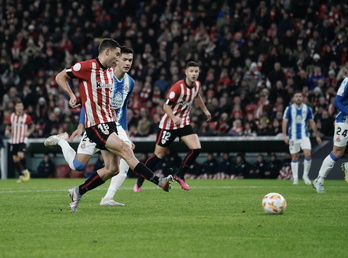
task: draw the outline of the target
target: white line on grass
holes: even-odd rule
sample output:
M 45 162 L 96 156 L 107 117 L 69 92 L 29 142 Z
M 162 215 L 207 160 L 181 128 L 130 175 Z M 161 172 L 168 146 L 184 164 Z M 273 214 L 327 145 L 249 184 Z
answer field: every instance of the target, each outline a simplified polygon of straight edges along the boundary
M 270 186 L 217 186 L 213 187 L 209 186 L 202 186 L 198 187 L 190 187 L 190 189 L 257 189 L 255 188 L 264 189 L 268 188 L 269 190 Z M 14 190 L 8 189 L 10 190 L 0 190 L 0 194 L 13 193 L 23 193 L 44 192 L 58 192 L 63 191 L 67 192 L 68 189 L 40 189 L 20 190 Z M 143 187 L 143 190 L 157 190 L 160 188 L 156 187 Z M 106 188 L 97 188 L 92 191 L 105 191 L 108 189 Z M 121 190 L 131 190 L 134 188 L 132 187 L 122 187 Z M 280 186 L 278 187 L 285 188 L 293 188 L 294 186 L 290 185 L 288 186 Z M 335 188 L 342 188 L 345 186 L 335 186 Z M 175 187 L 175 186 L 171 188 L 174 189 L 180 189 L 180 187 Z M 295 186 L 297 187 L 312 187 L 310 186 Z M 272 186 L 272 188 L 276 188 L 276 186 Z

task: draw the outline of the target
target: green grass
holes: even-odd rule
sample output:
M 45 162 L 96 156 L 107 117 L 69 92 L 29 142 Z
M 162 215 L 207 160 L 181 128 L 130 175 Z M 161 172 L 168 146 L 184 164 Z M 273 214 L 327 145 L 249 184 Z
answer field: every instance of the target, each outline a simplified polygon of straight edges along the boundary
M 174 183 L 171 192 L 167 193 L 147 182 L 140 194 L 131 191 L 135 179 L 127 179 L 115 197 L 117 201 L 126 203 L 126 207 L 99 207 L 99 202 L 108 187 L 108 183 L 86 194 L 81 202 L 77 213 L 70 213 L 68 207 L 69 201 L 67 190 L 70 186 L 81 184 L 82 179 L 35 179 L 19 184 L 14 180 L 0 180 L 0 257 L 171 257 L 347 257 L 347 199 L 348 185 L 343 181 L 327 180 L 325 186 L 326 194 L 317 194 L 313 189 L 302 182 L 297 186 L 292 185 L 291 181 L 263 180 L 188 180 L 191 190 L 187 192 L 179 188 L 178 184 Z M 262 212 L 261 203 L 263 196 L 270 192 L 279 192 L 286 198 L 288 207 L 284 215 L 267 215 Z

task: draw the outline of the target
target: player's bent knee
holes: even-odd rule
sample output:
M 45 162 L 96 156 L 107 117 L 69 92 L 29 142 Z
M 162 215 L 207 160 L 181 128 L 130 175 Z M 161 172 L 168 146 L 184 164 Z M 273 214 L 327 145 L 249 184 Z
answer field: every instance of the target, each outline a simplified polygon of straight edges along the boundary
M 119 170 L 114 170 L 110 171 L 107 171 L 106 173 L 106 177 L 109 179 L 113 177 L 114 176 L 118 175 L 119 174 Z
M 85 170 L 86 166 L 86 165 L 82 163 L 78 160 L 75 158 L 73 161 L 73 167 L 70 167 L 74 170 L 81 171 Z

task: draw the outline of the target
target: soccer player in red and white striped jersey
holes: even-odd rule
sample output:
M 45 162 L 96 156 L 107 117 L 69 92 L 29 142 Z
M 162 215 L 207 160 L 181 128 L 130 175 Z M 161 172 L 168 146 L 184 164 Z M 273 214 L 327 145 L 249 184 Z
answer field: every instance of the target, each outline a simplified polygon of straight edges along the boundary
M 161 187 L 164 191 L 169 191 L 172 179 L 171 175 L 165 178 L 155 176 L 151 170 L 137 160 L 131 148 L 118 135 L 115 120 L 115 111 L 111 106 L 112 89 L 114 89 L 113 72 L 112 67 L 116 66 L 120 53 L 121 47 L 118 42 L 112 39 L 104 39 L 99 46 L 99 56 L 95 59 L 77 63 L 72 67 L 61 71 L 56 77 L 56 82 L 70 97 L 69 104 L 73 109 L 79 106 L 75 95 L 69 86 L 68 81 L 75 78 L 79 80 L 79 87 L 82 103 L 86 112 L 85 126 L 87 135 L 90 140 L 96 143 L 96 147 L 101 150 L 105 165 L 105 167 L 92 174 L 84 183 L 77 187 L 71 187 L 68 192 L 71 198 L 70 208 L 72 212 L 76 212 L 82 195 L 104 183 L 108 179 L 119 173 L 119 157 L 123 158 L 134 172 L 157 185 Z
M 26 150 L 26 145 L 28 136 L 34 131 L 34 126 L 32 122 L 32 118 L 24 112 L 24 106 L 21 100 L 17 99 L 15 106 L 15 112 L 10 115 L 7 126 L 5 131 L 5 135 L 10 137 L 10 150 L 16 170 L 21 174 L 19 178 L 18 182 L 22 182 L 30 180 L 30 173 L 26 166 L 26 160 L 24 154 Z
M 192 165 L 200 153 L 201 145 L 198 136 L 194 131 L 190 123 L 190 112 L 193 102 L 196 101 L 203 111 L 206 117 L 207 121 L 211 121 L 211 115 L 204 103 L 200 94 L 201 83 L 197 80 L 199 75 L 199 65 L 195 62 L 191 61 L 186 64 L 185 74 L 186 78 L 175 83 L 170 89 L 167 95 L 165 103 L 163 106 L 165 113 L 162 118 L 159 125 L 160 130 L 158 133 L 154 154 L 144 163 L 151 169 L 165 156 L 168 148 L 174 140 L 178 137 L 185 143 L 190 150 L 186 156 L 180 168 L 175 174 L 174 178 L 181 186 L 185 190 L 190 190 L 184 179 L 185 174 L 191 164 Z M 134 186 L 133 190 L 137 192 L 141 191 L 141 187 L 144 180 L 140 177 Z

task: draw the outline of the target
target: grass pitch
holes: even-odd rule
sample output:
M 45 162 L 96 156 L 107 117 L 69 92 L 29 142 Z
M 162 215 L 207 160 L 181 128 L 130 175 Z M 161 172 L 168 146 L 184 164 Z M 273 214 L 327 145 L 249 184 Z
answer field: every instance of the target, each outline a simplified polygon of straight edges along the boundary
M 326 194 L 319 194 L 301 181 L 299 185 L 294 186 L 291 181 L 265 180 L 187 180 L 192 190 L 185 192 L 174 181 L 172 190 L 168 193 L 148 182 L 144 183 L 143 191 L 139 193 L 131 192 L 135 179 L 127 179 L 116 195 L 116 200 L 127 205 L 123 207 L 99 207 L 99 202 L 108 187 L 108 183 L 84 195 L 77 213 L 69 213 L 67 188 L 84 182 L 80 179 L 34 179 L 24 183 L 16 183 L 16 179 L 0 180 L 0 257 L 127 257 L 319 257 L 347 257 L 348 253 L 346 229 L 348 185 L 343 181 L 326 180 L 325 185 Z M 269 192 L 280 192 L 286 199 L 288 207 L 283 215 L 264 215 L 261 205 L 262 198 Z

